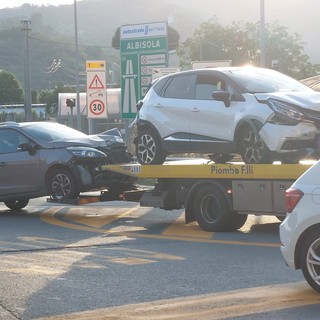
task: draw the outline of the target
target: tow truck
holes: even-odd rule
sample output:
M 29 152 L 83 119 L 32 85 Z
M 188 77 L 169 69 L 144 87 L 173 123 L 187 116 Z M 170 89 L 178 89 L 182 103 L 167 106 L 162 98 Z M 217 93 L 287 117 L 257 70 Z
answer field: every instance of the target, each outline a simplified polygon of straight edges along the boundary
M 104 169 L 134 177 L 138 179 L 155 179 L 154 186 L 150 189 L 144 189 L 127 190 L 122 193 L 123 199 L 129 201 L 138 201 L 142 207 L 149 207 L 160 208 L 166 210 L 185 209 L 185 223 L 196 221 L 202 229 L 210 232 L 233 231 L 242 227 L 245 223 L 249 214 L 260 215 L 275 215 L 279 220 L 283 220 L 286 214 L 285 201 L 285 192 L 297 178 L 305 172 L 314 163 L 284 164 L 254 164 L 234 163 L 218 164 L 205 160 L 201 161 L 197 160 L 197 164 L 186 161 L 168 161 L 161 165 L 142 165 L 135 163 L 116 165 L 106 165 Z

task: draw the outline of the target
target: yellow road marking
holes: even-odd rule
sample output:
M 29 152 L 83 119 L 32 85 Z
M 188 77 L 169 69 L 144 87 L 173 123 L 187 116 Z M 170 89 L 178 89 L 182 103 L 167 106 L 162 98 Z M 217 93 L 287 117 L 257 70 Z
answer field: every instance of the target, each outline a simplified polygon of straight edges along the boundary
M 26 242 L 39 243 L 52 243 L 52 241 L 58 242 L 62 242 L 62 240 L 51 238 L 37 237 L 25 236 L 21 236 L 23 237 L 18 237 L 18 239 Z
M 212 239 L 213 233 L 202 230 L 198 225 L 192 224 L 185 225 L 184 218 L 185 213 L 182 213 L 175 222 L 168 227 L 162 234 L 164 236 L 173 236 L 184 237 L 197 238 Z
M 37 275 L 54 276 L 62 273 L 62 271 L 60 270 L 47 268 L 40 266 L 36 267 L 32 266 L 34 267 L 24 268 L 12 268 L 14 267 L 6 268 L 0 268 L 1 272 L 5 272 L 19 274 Z
M 138 265 L 145 264 L 153 263 L 157 262 L 155 260 L 145 259 L 133 257 L 124 257 L 126 258 L 120 257 L 115 257 L 108 259 L 108 260 L 114 263 L 116 263 L 128 265 Z
M 47 223 L 62 227 L 78 230 L 91 232 L 122 236 L 134 238 L 164 239 L 186 241 L 204 243 L 211 243 L 231 245 L 253 246 L 264 247 L 278 247 L 281 245 L 278 243 L 248 242 L 243 241 L 225 240 L 216 240 L 212 239 L 213 233 L 208 232 L 210 235 L 209 239 L 203 237 L 203 233 L 201 231 L 201 237 L 197 238 L 188 236 L 181 236 L 172 232 L 168 234 L 162 234 L 158 235 L 142 233 L 116 230 L 107 230 L 102 228 L 98 228 L 74 224 L 75 223 L 71 223 L 57 219 L 55 215 L 61 210 L 61 207 L 51 207 L 44 212 L 41 216 L 41 219 Z M 122 217 L 128 215 L 133 212 L 140 208 L 137 206 L 126 211 L 117 217 Z M 191 228 L 196 227 L 193 225 L 187 226 L 185 225 L 186 228 L 190 227 Z
M 108 214 L 101 214 L 102 210 L 100 208 L 99 212 L 96 208 L 88 207 L 86 208 L 71 208 L 66 216 L 68 220 L 71 220 L 78 223 L 93 227 L 101 227 L 107 224 L 109 224 L 118 219 L 131 213 L 131 211 L 126 211 L 123 213 L 118 214 L 119 208 L 113 208 L 115 209 L 108 208 Z
M 320 304 L 320 295 L 315 292 L 305 283 L 292 283 L 270 286 L 244 289 L 218 293 L 180 298 L 155 301 L 121 306 L 69 314 L 65 315 L 42 318 L 37 320 L 87 320 L 91 319 L 100 320 L 150 320 L 186 320 L 218 320 L 251 315 L 267 312 L 316 304 Z
M 137 249 L 121 248 L 109 248 L 110 251 L 125 252 L 131 255 L 147 258 L 165 260 L 173 260 L 171 261 L 180 260 L 184 260 L 184 258 L 182 257 L 170 254 L 161 253 L 153 251 L 141 250 Z
M 46 210 L 45 210 L 43 214 L 41 215 L 41 219 L 46 222 L 54 225 L 80 230 L 101 233 L 111 233 L 111 231 L 104 230 L 104 229 L 86 226 L 77 225 L 72 223 L 65 222 L 58 219 L 57 219 L 55 215 L 61 210 L 61 207 L 52 207 Z M 108 216 L 106 216 L 106 218 L 103 223 L 103 225 L 105 225 L 105 221 L 109 221 L 107 222 L 110 223 L 120 218 L 128 215 L 138 209 L 140 207 L 136 206 L 138 207 L 131 208 L 120 214 Z M 72 220 L 74 220 L 76 216 L 72 214 L 70 218 L 68 213 L 66 216 Z M 101 223 L 97 223 L 91 222 L 91 226 L 95 224 L 99 224 Z M 77 222 L 81 221 L 81 217 L 79 217 Z M 79 216 L 79 208 L 78 208 L 74 210 L 77 210 Z M 86 220 L 86 217 L 84 217 L 84 220 Z M 98 210 L 101 211 L 101 209 Z
M 161 260 L 178 261 L 186 260 L 185 258 L 180 256 L 151 251 L 135 249 L 131 249 L 122 247 L 111 247 L 104 253 L 102 262 L 93 263 L 86 261 L 86 258 L 90 256 L 92 258 L 97 256 L 91 253 L 75 251 L 68 251 L 64 250 L 52 252 L 39 252 L 31 256 L 29 255 L 18 256 L 14 255 L 2 255 L 1 259 L 0 272 L 3 272 L 19 274 L 31 274 L 49 276 L 56 276 L 68 272 L 72 268 L 100 269 L 107 268 L 105 261 L 109 263 L 115 263 L 129 265 L 138 265 L 156 263 Z M 53 263 L 52 267 L 47 267 L 46 261 L 50 261 Z

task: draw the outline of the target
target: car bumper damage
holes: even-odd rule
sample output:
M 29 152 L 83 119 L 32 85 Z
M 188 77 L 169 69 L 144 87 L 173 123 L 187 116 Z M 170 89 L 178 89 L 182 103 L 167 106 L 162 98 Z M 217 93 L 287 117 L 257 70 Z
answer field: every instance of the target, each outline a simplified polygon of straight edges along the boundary
M 97 161 L 97 159 L 83 160 L 85 159 L 74 159 L 71 167 L 72 167 L 73 172 L 77 179 L 81 192 L 108 189 L 108 190 L 121 189 L 126 188 L 126 184 L 129 189 L 135 184 L 135 178 L 130 176 L 117 173 L 106 170 L 102 167 L 110 163 L 106 161 Z
M 276 151 L 283 154 L 296 154 L 297 152 L 297 157 L 301 158 L 301 156 L 309 157 L 317 157 L 320 153 L 320 131 L 314 124 L 302 122 L 294 126 L 283 125 L 281 126 L 270 123 L 266 123 L 259 132 L 260 135 L 271 152 Z

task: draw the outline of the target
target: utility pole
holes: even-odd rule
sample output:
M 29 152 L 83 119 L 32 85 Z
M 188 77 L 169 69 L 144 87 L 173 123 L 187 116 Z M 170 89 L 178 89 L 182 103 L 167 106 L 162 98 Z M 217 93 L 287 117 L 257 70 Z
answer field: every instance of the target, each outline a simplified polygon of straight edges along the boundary
M 202 38 L 200 35 L 199 42 L 199 61 L 202 61 L 203 59 L 203 43 Z
M 265 67 L 266 62 L 265 49 L 265 17 L 264 4 L 264 0 L 260 0 L 260 67 Z
M 31 95 L 30 74 L 30 64 L 29 43 L 29 33 L 31 30 L 30 26 L 31 22 L 30 20 L 24 19 L 25 20 L 21 20 L 22 28 L 21 30 L 25 32 L 25 39 L 24 60 L 24 81 L 25 89 L 24 87 L 25 95 L 25 102 L 24 100 L 25 108 L 25 121 L 32 121 L 32 99 Z
M 74 0 L 74 19 L 75 39 L 75 50 L 76 70 L 76 100 L 77 120 L 77 130 L 81 131 L 81 120 L 80 101 L 79 80 L 79 55 L 78 40 L 78 36 L 77 17 L 77 4 L 76 0 Z

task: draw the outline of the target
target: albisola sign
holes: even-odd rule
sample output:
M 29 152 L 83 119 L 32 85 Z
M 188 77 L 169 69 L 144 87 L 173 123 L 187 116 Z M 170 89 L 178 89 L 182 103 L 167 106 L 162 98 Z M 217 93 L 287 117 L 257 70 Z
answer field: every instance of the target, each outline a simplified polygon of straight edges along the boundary
M 141 41 L 129 42 L 127 45 L 127 49 L 128 51 L 133 50 L 147 49 L 151 49 L 160 48 L 161 47 L 160 42 L 159 40 L 154 40 L 156 41 L 151 40 L 153 41 Z
M 121 42 L 121 52 L 131 52 L 145 50 L 165 50 L 166 48 L 166 39 L 156 38 L 154 39 L 149 39 L 145 40 L 141 39 L 137 40 L 126 40 Z

